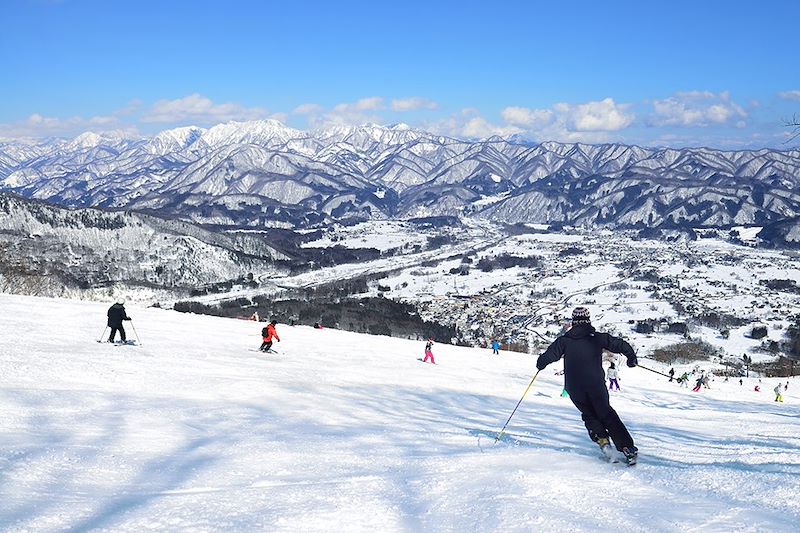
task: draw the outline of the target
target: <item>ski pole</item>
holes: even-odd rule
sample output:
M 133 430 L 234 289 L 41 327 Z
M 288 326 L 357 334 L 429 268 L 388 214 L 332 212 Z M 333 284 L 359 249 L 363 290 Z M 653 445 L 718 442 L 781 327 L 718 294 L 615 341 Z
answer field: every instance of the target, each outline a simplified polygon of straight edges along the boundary
M 131 325 L 131 326 L 137 339 L 137 341 L 140 346 L 142 345 L 141 340 L 135 327 L 132 320 L 130 321 Z
M 666 377 L 671 377 L 671 376 L 665 373 L 660 372 L 641 365 L 638 365 L 637 363 L 637 367 Z
M 109 326 L 106 326 L 101 334 L 101 335 L 97 342 L 99 343 L 102 342 L 102 339 L 105 334 L 105 333 L 108 329 Z
M 537 370 L 531 381 L 517 404 L 506 422 L 501 430 L 498 434 L 494 442 L 496 444 L 502 436 L 506 428 L 517 409 L 532 386 L 540 371 L 541 370 Z

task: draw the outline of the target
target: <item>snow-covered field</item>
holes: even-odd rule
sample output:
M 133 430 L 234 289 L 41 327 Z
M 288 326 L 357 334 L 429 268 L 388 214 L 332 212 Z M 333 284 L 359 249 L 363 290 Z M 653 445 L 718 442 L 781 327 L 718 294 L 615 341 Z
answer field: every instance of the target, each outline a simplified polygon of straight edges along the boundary
M 535 372 L 532 356 L 436 344 L 436 366 L 420 362 L 423 343 L 344 332 L 278 325 L 277 356 L 258 353 L 260 323 L 128 307 L 143 345 L 134 347 L 97 344 L 108 304 L 0 295 L 0 531 L 621 531 L 796 531 L 800 518 L 799 380 L 790 381 L 784 404 L 775 403 L 771 390 L 779 380 L 764 378 L 760 393 L 752 391 L 759 378 L 726 383 L 718 378 L 707 391 L 696 394 L 643 369 L 625 369 L 612 401 L 642 450 L 637 467 L 602 463 L 569 399 L 560 397 L 562 383 L 555 364 L 542 372 L 497 446 L 492 442 Z M 663 371 L 656 363 L 643 359 L 641 363 Z

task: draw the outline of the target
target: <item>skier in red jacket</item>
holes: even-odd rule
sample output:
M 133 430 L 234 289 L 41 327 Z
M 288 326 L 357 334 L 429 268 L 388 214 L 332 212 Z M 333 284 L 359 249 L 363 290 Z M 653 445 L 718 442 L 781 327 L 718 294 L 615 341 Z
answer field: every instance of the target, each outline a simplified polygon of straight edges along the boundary
M 273 344 L 272 340 L 273 338 L 279 342 L 281 341 L 276 331 L 275 326 L 277 324 L 277 320 L 272 320 L 269 325 L 262 329 L 263 342 L 260 348 L 260 350 L 265 352 L 269 352 Z

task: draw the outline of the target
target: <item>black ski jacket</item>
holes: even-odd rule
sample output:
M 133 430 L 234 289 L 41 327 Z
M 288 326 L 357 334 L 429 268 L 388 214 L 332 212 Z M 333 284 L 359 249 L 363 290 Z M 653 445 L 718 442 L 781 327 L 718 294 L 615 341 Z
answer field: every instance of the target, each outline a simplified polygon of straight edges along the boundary
M 622 339 L 605 333 L 599 333 L 589 324 L 580 324 L 573 327 L 562 336 L 556 339 L 537 360 L 536 368 L 540 370 L 564 356 L 565 388 L 568 393 L 601 387 L 605 389 L 605 375 L 602 365 L 602 353 L 604 349 L 614 353 L 621 353 L 626 356 L 628 367 L 636 366 L 637 360 L 633 349 L 629 343 Z
M 121 326 L 123 320 L 130 320 L 126 313 L 125 309 L 123 305 L 118 303 L 116 303 L 109 308 L 107 313 L 108 319 L 107 325 L 110 327 L 117 327 Z

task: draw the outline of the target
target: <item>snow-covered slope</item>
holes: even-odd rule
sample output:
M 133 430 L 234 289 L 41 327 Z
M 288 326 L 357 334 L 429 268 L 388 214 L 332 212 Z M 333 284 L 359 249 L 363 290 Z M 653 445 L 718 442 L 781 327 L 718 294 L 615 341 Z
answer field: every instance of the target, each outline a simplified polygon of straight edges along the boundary
M 74 139 L 0 143 L 0 190 L 11 190 L 24 196 L 70 205 L 152 209 L 197 222 L 241 226 L 314 223 L 322 218 L 364 217 L 376 218 L 469 213 L 501 221 L 637 226 L 702 226 L 761 225 L 800 214 L 800 151 L 723 151 L 704 148 L 656 149 L 616 144 L 597 145 L 546 143 L 535 145 L 514 139 L 461 140 L 439 136 L 401 124 L 385 127 L 372 124 L 307 132 L 293 129 L 273 120 L 223 123 L 208 129 L 190 127 L 164 131 L 149 139 L 123 139 L 86 133 Z M 503 194 L 500 200 L 487 206 L 483 199 Z
M 613 403 L 641 448 L 640 464 L 633 468 L 600 462 L 569 399 L 560 397 L 562 379 L 554 365 L 544 370 L 509 425 L 509 435 L 493 446 L 493 439 L 525 389 L 534 370 L 534 358 L 528 355 L 435 345 L 436 367 L 419 361 L 423 343 L 278 324 L 277 356 L 258 353 L 260 323 L 132 307 L 128 309 L 143 344 L 137 347 L 97 344 L 107 305 L 0 295 L 0 470 L 0 528 L 4 531 L 141 531 L 145 530 L 260 531 L 794 531 L 800 517 L 800 439 L 797 434 L 799 382 L 792 380 L 782 405 L 769 392 L 777 381 L 764 379 L 761 393 L 752 392 L 757 377 L 738 383 L 714 381 L 710 390 L 694 394 L 642 369 L 625 369 Z M 43 322 L 42 316 L 58 317 L 57 323 Z

